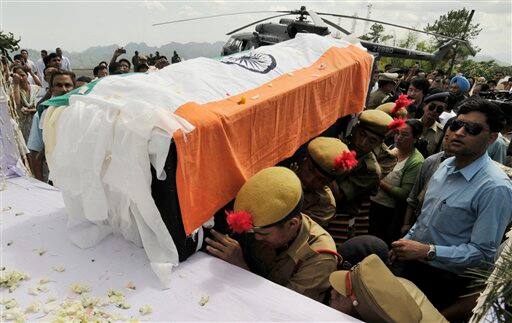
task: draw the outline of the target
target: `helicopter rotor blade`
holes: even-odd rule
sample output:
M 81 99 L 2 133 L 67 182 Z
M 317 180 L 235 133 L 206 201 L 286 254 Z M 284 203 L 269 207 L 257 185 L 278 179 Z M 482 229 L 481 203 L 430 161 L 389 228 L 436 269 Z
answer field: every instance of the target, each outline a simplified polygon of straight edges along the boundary
M 281 14 L 272 16 L 262 19 L 259 20 L 246 25 L 238 28 L 234 30 L 227 33 L 228 36 L 239 31 L 256 24 L 267 20 L 275 18 L 289 15 L 293 15 L 293 13 L 289 12 Z
M 324 15 L 337 17 L 342 18 L 354 19 L 372 22 L 391 26 L 408 30 L 422 33 L 437 37 L 453 40 L 461 42 L 467 43 L 467 40 L 461 39 L 456 38 L 440 34 L 417 29 L 405 26 L 395 24 L 382 21 L 365 18 L 353 16 L 336 14 L 326 13 L 316 13 L 319 15 Z
M 338 30 L 347 35 L 349 35 L 352 33 L 347 30 L 336 24 L 328 20 L 329 19 L 322 18 L 323 22 L 324 22 L 328 25 Z
M 286 12 L 289 13 L 286 11 L 251 11 L 249 12 L 239 12 L 223 14 L 204 16 L 192 18 L 175 20 L 171 21 L 164 22 L 152 24 L 152 26 L 157 26 L 161 25 L 177 23 L 182 22 L 197 20 L 213 18 L 219 17 L 230 16 L 245 14 L 249 14 L 268 13 L 277 13 L 275 12 L 282 13 Z
M 327 27 L 324 22 L 322 18 L 315 12 L 311 11 L 307 11 L 307 13 L 310 17 L 313 22 L 314 25 L 321 27 Z

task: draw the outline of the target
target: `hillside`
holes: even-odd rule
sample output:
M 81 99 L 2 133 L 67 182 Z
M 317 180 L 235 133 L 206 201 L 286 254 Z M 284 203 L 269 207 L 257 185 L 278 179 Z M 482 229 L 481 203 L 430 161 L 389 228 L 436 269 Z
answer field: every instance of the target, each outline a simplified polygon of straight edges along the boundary
M 224 43 L 223 42 L 207 43 L 180 43 L 172 42 L 159 47 L 149 46 L 144 43 L 130 43 L 125 46 L 127 54 L 120 56 L 130 60 L 136 49 L 141 54 L 147 55 L 159 51 L 160 55 L 165 55 L 170 60 L 175 49 L 182 59 L 189 59 L 199 57 L 215 57 L 220 55 L 221 49 Z M 91 69 L 101 61 L 110 61 L 113 51 L 120 45 L 112 45 L 91 47 L 81 52 L 67 52 L 63 47 L 64 55 L 70 58 L 73 69 Z M 28 49 L 30 58 L 35 61 L 40 57 L 40 50 Z M 55 49 L 46 49 L 51 53 Z

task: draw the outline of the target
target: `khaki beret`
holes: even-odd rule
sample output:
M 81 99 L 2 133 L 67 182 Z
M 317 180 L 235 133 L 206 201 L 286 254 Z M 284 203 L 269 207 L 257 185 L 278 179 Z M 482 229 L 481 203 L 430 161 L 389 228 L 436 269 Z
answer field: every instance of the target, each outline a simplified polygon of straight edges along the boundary
M 373 254 L 367 257 L 349 271 L 337 271 L 331 274 L 329 278 L 330 284 L 339 294 L 352 299 L 354 307 L 365 322 L 421 322 L 423 316 L 419 306 L 411 295 L 391 272 L 377 255 Z
M 351 169 L 357 165 L 357 161 L 355 158 L 355 153 L 351 152 L 347 146 L 340 140 L 336 138 L 326 137 L 317 137 L 310 142 L 307 147 L 309 155 L 315 164 L 323 173 L 329 177 L 337 176 L 342 174 L 347 170 Z M 349 162 L 349 166 L 342 162 L 342 160 Z
M 360 113 L 359 118 L 359 122 L 362 126 L 371 131 L 383 137 L 386 135 L 389 130 L 388 127 L 393 121 L 392 117 L 386 113 L 380 110 L 374 109 L 376 110 L 366 110 Z
M 234 205 L 234 213 L 244 212 L 249 213 L 252 218 L 252 225 L 255 227 L 264 227 L 274 224 L 278 222 L 300 207 L 299 204 L 302 200 L 302 187 L 299 179 L 294 172 L 287 168 L 283 167 L 272 167 L 261 170 L 251 177 L 241 188 L 236 197 Z
M 408 113 L 406 108 L 403 107 L 393 114 L 393 108 L 394 110 L 396 104 L 393 102 L 389 102 L 381 105 L 375 109 L 383 111 L 392 117 L 406 118 Z
M 399 75 L 398 73 L 380 73 L 378 79 L 378 81 L 387 81 L 394 82 L 398 81 Z

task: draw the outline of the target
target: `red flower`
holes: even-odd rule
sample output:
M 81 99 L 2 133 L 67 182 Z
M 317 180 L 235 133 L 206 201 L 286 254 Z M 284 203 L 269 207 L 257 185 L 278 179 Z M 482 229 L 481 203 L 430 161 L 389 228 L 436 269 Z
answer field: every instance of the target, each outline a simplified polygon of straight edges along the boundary
M 390 130 L 397 130 L 402 127 L 406 125 L 405 120 L 397 118 L 396 118 L 386 127 Z
M 242 233 L 252 229 L 253 225 L 252 216 L 249 212 L 245 211 L 237 211 L 239 212 L 232 211 L 230 212 L 226 211 L 226 219 L 229 226 L 232 231 L 236 233 Z
M 334 164 L 334 168 L 337 170 L 350 170 L 357 166 L 358 162 L 356 158 L 356 152 L 354 151 L 345 151 L 336 157 L 335 156 Z
M 408 106 L 414 102 L 414 100 L 410 99 L 408 99 L 407 95 L 403 94 L 401 94 L 395 102 L 395 105 L 391 112 L 392 115 L 394 115 L 400 111 L 400 109 L 408 107 Z

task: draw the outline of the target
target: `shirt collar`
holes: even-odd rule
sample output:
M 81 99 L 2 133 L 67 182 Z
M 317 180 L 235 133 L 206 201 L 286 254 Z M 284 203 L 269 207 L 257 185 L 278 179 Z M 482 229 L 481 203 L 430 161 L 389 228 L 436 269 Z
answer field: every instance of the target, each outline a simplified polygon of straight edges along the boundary
M 302 216 L 301 227 L 298 232 L 297 236 L 290 246 L 287 248 L 286 253 L 296 263 L 301 259 L 311 250 L 309 247 L 308 241 L 310 228 L 310 224 L 306 220 L 304 216 Z
M 425 129 L 430 129 L 434 131 L 434 132 L 438 132 L 436 131 L 440 130 L 438 124 L 440 124 L 436 121 L 434 121 L 434 123 L 428 128 Z M 423 117 L 419 120 L 422 121 L 423 121 Z
M 447 160 L 447 170 L 448 168 L 447 176 L 455 173 L 461 173 L 467 181 L 470 181 L 482 167 L 483 167 L 491 160 L 487 153 L 484 153 L 483 155 L 462 169 L 456 170 L 455 161 L 456 157 L 452 157 Z

